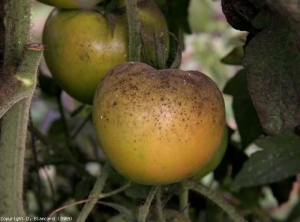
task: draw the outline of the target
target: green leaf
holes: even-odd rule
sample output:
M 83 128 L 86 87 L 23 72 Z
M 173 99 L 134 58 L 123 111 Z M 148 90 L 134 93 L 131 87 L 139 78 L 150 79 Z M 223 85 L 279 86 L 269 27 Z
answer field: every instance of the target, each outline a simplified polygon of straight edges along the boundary
M 172 39 L 176 45 L 176 51 L 175 49 L 173 55 L 171 55 L 172 50 L 171 52 L 170 50 L 170 59 L 172 60 L 172 64 L 170 65 L 170 69 L 179 69 L 182 61 L 182 55 L 183 41 L 183 37 L 181 31 L 180 32 L 178 35 L 178 40 L 174 35 L 174 37 L 170 39 Z M 172 36 L 171 34 L 170 36 Z
M 39 85 L 38 86 L 41 90 L 44 93 L 50 96 L 54 96 L 52 97 L 58 96 L 60 95 L 62 90 L 61 89 L 52 78 L 41 73 L 38 76 L 38 81 Z
M 151 188 L 150 186 L 146 186 L 137 184 L 132 184 L 132 186 L 125 190 L 125 195 L 133 199 L 146 199 L 149 193 Z
M 264 134 L 260 124 L 255 110 L 247 89 L 247 78 L 246 73 L 244 69 L 240 70 L 232 79 L 230 79 L 224 89 L 224 93 L 228 94 L 233 96 L 233 106 L 234 114 L 238 127 L 242 142 L 243 147 L 246 147 L 261 135 Z
M 259 12 L 258 8 L 250 1 L 248 0 L 222 0 L 221 2 L 222 10 L 226 18 L 228 23 L 234 28 L 243 31 L 253 32 L 257 32 L 259 30 L 257 30 L 253 27 L 251 22 Z
M 300 55 L 293 36 L 288 27 L 278 18 L 273 17 L 271 26 L 264 29 L 253 38 L 246 47 L 243 65 L 246 69 L 247 73 L 248 87 L 252 101 L 258 114 L 260 121 L 265 132 L 270 135 L 277 135 L 287 131 L 300 124 L 300 77 L 299 73 L 300 67 Z
M 268 0 L 249 0 L 249 2 L 251 2 L 254 6 L 255 4 L 255 7 L 261 10 L 265 8 L 266 2 Z
M 167 0 L 164 2 L 161 0 L 155 0 L 156 4 L 159 5 L 165 17 L 168 24 L 169 30 L 172 33 L 176 35 L 180 32 L 178 31 L 181 30 L 187 33 L 191 33 L 191 32 L 188 20 L 188 9 L 190 0 L 178 1 L 171 0 Z
M 257 152 L 250 156 L 249 160 L 245 163 L 242 169 L 238 174 L 235 179 L 232 188 L 234 190 L 238 190 L 244 187 L 249 187 L 261 185 L 276 182 L 282 180 L 300 173 L 300 138 L 290 132 L 279 136 L 273 137 L 267 137 L 258 141 L 257 140 L 257 145 L 263 148 L 263 150 Z
M 81 200 L 86 199 L 89 195 L 89 194 L 93 187 L 93 185 L 95 182 L 95 180 L 87 179 L 82 179 L 76 186 L 74 192 L 74 198 L 77 200 Z
M 294 35 L 298 48 L 299 50 L 300 48 L 300 18 L 299 14 L 300 2 L 297 0 L 288 0 L 290 1 L 282 0 L 267 0 L 269 7 L 273 9 L 275 11 L 283 18 L 284 18 L 287 24 L 292 31 Z
M 244 51 L 242 46 L 238 46 L 234 48 L 222 59 L 221 60 L 222 63 L 230 65 L 241 65 L 243 60 L 244 55 Z
M 137 222 L 137 221 L 132 211 L 131 211 L 125 207 L 121 205 L 113 203 L 101 201 L 99 201 L 99 203 L 104 205 L 107 206 L 111 207 L 120 212 L 124 218 L 128 221 L 133 222 Z
M 262 11 L 264 12 L 258 14 L 252 21 L 252 25 L 257 29 L 264 29 L 270 27 L 271 23 L 272 25 L 272 21 L 273 13 L 269 10 L 265 11 Z
M 48 135 L 49 139 L 56 142 L 61 142 L 65 141 L 66 137 L 65 137 L 63 121 L 61 119 L 57 119 L 52 122 L 50 128 L 49 126 Z

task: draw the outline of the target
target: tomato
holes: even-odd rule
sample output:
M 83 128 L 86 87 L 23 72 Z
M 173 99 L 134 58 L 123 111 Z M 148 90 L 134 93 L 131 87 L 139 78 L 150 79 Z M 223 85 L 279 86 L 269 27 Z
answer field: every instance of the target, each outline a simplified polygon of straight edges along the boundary
M 163 209 L 163 212 L 164 218 L 166 221 L 179 222 L 188 222 L 191 220 L 189 220 L 181 213 L 175 210 L 169 209 Z M 117 215 L 109 219 L 107 222 L 127 222 L 127 220 L 120 214 Z M 150 218 L 149 221 L 159 221 L 159 220 L 156 215 L 149 215 Z
M 38 1 L 48 5 L 60 8 L 70 9 L 83 8 L 91 8 L 103 0 L 38 0 Z
M 228 129 L 226 125 L 225 129 L 221 142 L 218 148 L 209 161 L 193 176 L 194 178 L 199 179 L 203 178 L 205 176 L 215 170 L 222 160 L 227 148 L 228 142 Z
M 94 11 L 82 10 L 71 10 L 55 9 L 50 15 L 46 22 L 43 34 L 43 42 L 45 46 L 45 50 L 44 54 L 46 62 L 53 77 L 61 88 L 74 98 L 83 103 L 92 104 L 94 94 L 97 84 L 107 72 L 115 66 L 124 62 L 128 61 L 128 30 L 126 14 L 116 16 L 115 28 L 112 36 L 109 24 L 106 17 Z M 152 40 L 155 29 L 164 36 L 164 46 L 168 48 L 169 40 L 167 25 L 163 16 L 155 4 L 151 1 L 147 1 L 140 5 L 139 12 L 141 23 L 144 28 L 142 33 L 149 41 L 145 42 L 145 46 L 151 60 L 155 60 L 155 47 Z
M 118 172 L 134 182 L 147 185 L 159 185 L 175 183 L 193 175 L 206 164 L 218 148 L 223 135 L 225 124 L 225 113 L 224 102 L 222 94 L 214 82 L 208 76 L 196 71 L 187 71 L 167 69 L 163 70 L 157 70 L 143 63 L 124 63 L 112 69 L 100 82 L 95 93 L 93 109 L 93 120 L 100 144 L 109 161 Z

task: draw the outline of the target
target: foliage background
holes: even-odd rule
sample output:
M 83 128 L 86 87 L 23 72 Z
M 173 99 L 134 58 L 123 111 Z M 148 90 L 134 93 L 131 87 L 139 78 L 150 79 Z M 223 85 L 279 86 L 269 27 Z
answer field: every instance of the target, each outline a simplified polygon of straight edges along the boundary
M 261 149 L 257 143 L 253 144 L 254 138 L 249 134 L 250 122 L 237 120 L 248 118 L 248 111 L 253 108 L 249 102 L 249 97 L 236 97 L 240 92 L 235 82 L 230 85 L 233 77 L 244 86 L 245 80 L 237 72 L 242 69 L 241 62 L 242 54 L 235 54 L 234 59 L 237 65 L 228 65 L 220 61 L 235 48 L 240 48 L 246 40 L 246 32 L 234 30 L 227 22 L 225 17 L 221 10 L 220 1 L 200 0 L 191 0 L 188 9 L 188 21 L 193 34 L 185 34 L 184 39 L 185 47 L 181 69 L 185 70 L 196 69 L 210 76 L 224 92 L 226 105 L 227 123 L 232 131 L 231 141 L 225 159 L 215 173 L 207 176 L 201 182 L 219 192 L 247 218 L 251 221 L 297 221 L 297 215 L 295 220 L 290 219 L 299 207 L 299 178 L 295 181 L 295 177 L 290 177 L 277 183 L 270 183 L 244 188 L 237 192 L 230 190 L 234 178 L 250 155 Z M 63 205 L 84 199 L 89 192 L 94 182 L 93 176 L 99 175 L 104 157 L 99 148 L 90 118 L 91 107 L 83 107 L 81 111 L 75 115 L 74 111 L 78 109 L 81 105 L 63 92 L 61 98 L 59 89 L 51 79 L 47 78 L 50 74 L 44 62 L 41 63 L 40 86 L 36 91 L 31 110 L 32 124 L 30 128 L 27 146 L 28 150 L 27 161 L 29 178 L 25 183 L 28 212 L 32 215 L 46 215 Z M 195 221 L 225 221 L 226 215 L 215 206 L 195 193 L 190 193 L 191 213 Z M 32 32 L 31 34 L 33 42 L 41 42 L 41 33 L 46 19 L 52 8 L 34 1 Z M 142 204 L 148 189 L 139 185 L 122 194 L 112 197 L 109 201 L 120 203 L 125 206 L 132 207 L 128 200 L 129 196 L 134 199 L 134 204 Z M 101 218 L 105 221 L 118 212 L 107 207 L 98 205 L 91 218 Z M 110 178 L 106 191 L 112 190 L 123 184 L 125 180 L 115 172 Z M 62 211 L 60 215 L 75 216 L 81 210 L 80 206 L 75 206 Z M 175 208 L 179 201 L 175 198 L 168 207 Z M 234 113 L 238 109 L 247 106 L 244 113 Z M 262 133 L 261 129 L 254 129 L 258 136 Z M 235 171 L 229 174 L 222 169 L 229 169 Z M 69 155 L 75 151 L 78 155 L 73 158 Z M 70 148 L 69 152 L 63 149 L 65 145 Z M 244 126 L 238 129 L 238 122 Z M 250 139 L 246 139 L 245 135 L 250 135 Z M 227 168 L 229 162 L 231 167 Z

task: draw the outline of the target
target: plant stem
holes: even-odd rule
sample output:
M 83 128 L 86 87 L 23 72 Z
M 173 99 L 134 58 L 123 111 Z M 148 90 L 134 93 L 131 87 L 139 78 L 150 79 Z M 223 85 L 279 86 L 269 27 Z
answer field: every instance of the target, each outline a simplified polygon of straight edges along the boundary
M 6 11 L 0 13 L 5 14 L 5 42 L 4 49 L 5 52 L 3 64 L 5 64 L 1 68 L 0 84 L 1 88 L 0 93 L 0 119 L 9 108 L 10 108 L 18 101 L 25 98 L 24 94 L 20 93 L 18 90 L 21 86 L 20 81 L 14 76 L 18 66 L 21 64 L 24 47 L 27 42 L 29 29 L 30 25 L 30 0 L 3 0 L 5 1 L 0 3 L 6 5 Z M 17 99 L 16 96 L 18 93 L 19 97 Z
M 7 8 L 5 19 L 6 33 L 5 40 L 6 38 L 5 49 L 4 66 L 7 67 L 12 65 L 16 67 L 21 63 L 22 59 L 22 54 L 24 50 L 24 45 L 26 44 L 29 37 L 30 21 L 30 12 L 31 8 L 30 4 L 30 0 L 6 0 Z
M 36 143 L 36 139 L 34 134 L 31 130 L 30 134 L 31 136 L 31 145 L 32 147 L 34 164 L 36 177 L 37 181 L 37 194 L 36 194 L 39 212 L 39 215 L 43 215 L 44 211 L 44 208 L 42 198 L 42 187 L 41 180 L 39 174 L 39 170 L 40 166 L 39 164 L 37 150 Z M 31 127 L 33 126 L 31 112 L 29 115 L 29 124 Z
M 80 222 L 85 221 L 92 210 L 94 206 L 97 202 L 100 195 L 103 189 L 107 178 L 108 178 L 109 172 L 111 168 L 109 162 L 106 162 L 101 172 L 101 174 L 99 178 L 97 180 L 90 194 L 89 199 L 90 201 L 87 202 L 81 212 L 77 220 L 77 222 Z
M 182 185 L 182 189 L 183 189 L 179 196 L 180 207 L 180 211 L 182 211 L 182 212 L 185 216 L 185 217 L 189 219 L 189 208 L 188 204 L 189 206 L 188 200 L 189 190 L 187 189 L 183 186 Z
M 71 138 L 71 139 L 75 139 L 78 134 L 83 128 L 87 122 L 91 119 L 92 115 L 92 111 L 83 121 L 72 135 Z
M 25 150 L 25 146 L 30 105 L 34 90 L 36 85 L 38 65 L 43 51 L 42 45 L 36 44 L 26 45 L 29 36 L 30 20 L 30 0 L 6 0 L 5 35 L 5 50 L 3 74 L 8 81 L 1 82 L 0 99 L 0 112 L 2 116 L 1 122 L 0 147 L 0 216 L 11 217 L 22 216 L 26 216 L 23 205 L 23 181 Z
M 23 199 L 23 191 L 22 193 L 23 185 L 24 159 L 25 147 L 23 147 L 25 143 L 24 136 L 19 138 L 17 133 L 23 134 L 27 126 L 27 122 L 23 120 L 27 118 L 28 113 L 20 112 L 22 110 L 26 110 L 30 103 L 30 99 L 24 99 L 12 108 L 3 116 L 1 132 L 0 155 L 1 159 L 0 180 L 0 215 L 5 217 L 20 216 L 25 216 L 22 199 Z M 6 143 L 5 141 L 16 141 L 11 144 Z M 5 132 L 17 132 L 13 134 Z
M 140 206 L 139 212 L 139 216 L 138 221 L 141 222 L 146 222 L 147 217 L 149 213 L 149 209 L 153 199 L 156 193 L 159 188 L 159 186 L 153 186 L 151 190 L 150 191 L 145 203 L 141 208 Z
M 161 188 L 160 186 L 156 194 L 156 209 L 159 221 L 162 222 L 166 222 L 166 221 L 163 214 L 163 208 L 161 198 Z
M 131 182 L 128 182 L 128 183 L 121 187 L 117 189 L 110 192 L 101 194 L 99 195 L 99 199 L 103 199 L 114 195 L 119 193 L 125 190 L 131 186 Z
M 176 53 L 175 57 L 170 67 L 170 69 L 179 69 L 182 61 L 182 47 L 183 49 L 182 45 L 183 45 L 182 33 L 180 30 L 178 34 L 178 39 L 176 39 L 176 37 L 172 35 L 170 35 L 174 37 L 172 38 L 175 38 L 177 42 L 177 46 Z
M 15 216 L 26 216 L 23 207 L 23 177 L 24 169 L 25 147 L 30 104 L 36 84 L 36 76 L 38 65 L 42 55 L 43 47 L 37 44 L 31 44 L 33 45 L 28 45 L 23 56 L 23 60 L 16 74 L 14 77 L 20 80 L 22 84 L 19 91 L 24 91 L 27 96 L 9 109 L 1 119 L 0 150 L 0 215 L 8 217 Z
M 61 98 L 61 92 L 60 95 L 58 95 L 56 99 L 57 99 L 57 103 L 61 117 L 62 122 L 65 135 L 65 139 L 66 145 L 69 150 L 69 151 L 72 155 L 74 152 L 73 153 L 73 148 L 71 143 L 71 139 L 69 130 L 66 118 L 64 111 L 64 109 Z
M 211 190 L 208 189 L 208 188 L 197 182 L 192 180 L 188 180 L 186 181 L 185 181 L 183 185 L 184 185 L 185 189 L 190 189 L 195 191 L 201 194 L 205 197 L 209 199 L 215 203 L 223 210 L 227 213 L 232 220 L 234 222 L 246 222 L 243 217 L 239 215 L 236 211 L 234 207 L 233 207 L 229 204 L 221 197 L 215 192 Z
M 126 0 L 127 19 L 128 23 L 129 35 L 129 61 L 134 62 L 139 62 L 140 60 L 140 53 L 142 44 L 140 32 L 140 24 L 138 15 L 137 4 L 137 0 Z

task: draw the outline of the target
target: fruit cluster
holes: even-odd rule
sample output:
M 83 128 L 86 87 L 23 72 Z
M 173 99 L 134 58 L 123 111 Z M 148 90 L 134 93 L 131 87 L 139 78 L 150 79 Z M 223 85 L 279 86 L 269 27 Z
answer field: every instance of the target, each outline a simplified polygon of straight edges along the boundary
M 100 1 L 84 1 L 78 0 L 60 1 L 51 1 L 51 4 L 61 8 L 55 8 L 47 19 L 43 33 L 43 42 L 45 46 L 45 60 L 53 77 L 62 88 L 70 95 L 77 100 L 84 103 L 92 104 L 95 91 L 98 83 L 108 71 L 117 65 L 128 61 L 129 57 L 129 38 L 125 7 L 122 1 L 114 8 L 112 12 L 98 11 L 94 8 L 90 9 L 66 9 L 66 8 L 83 6 L 88 7 Z M 151 62 L 155 60 L 155 46 L 153 38 L 153 33 L 160 33 L 164 38 L 163 45 L 168 51 L 169 45 L 169 37 L 167 24 L 161 12 L 154 2 L 150 1 L 141 1 L 138 6 L 139 18 L 141 22 L 141 33 L 143 36 L 146 54 Z M 50 3 L 50 0 L 44 0 L 45 3 Z
M 141 57 L 141 62 L 130 62 L 128 57 L 129 51 L 129 34 L 124 1 L 119 1 L 119 4 L 108 11 L 98 9 L 104 8 L 100 0 L 83 1 L 79 0 L 40 0 L 40 1 L 57 7 L 52 12 L 46 22 L 43 34 L 43 42 L 45 46 L 45 60 L 53 77 L 61 88 L 78 101 L 93 105 L 93 120 L 100 144 L 108 159 L 117 171 L 131 180 L 142 184 L 153 185 L 174 183 L 194 175 L 199 178 L 215 169 L 222 158 L 227 144 L 227 136 L 225 128 L 225 109 L 222 94 L 215 83 L 207 76 L 197 71 L 183 71 L 175 69 L 156 70 L 151 65 L 157 58 L 156 48 L 162 48 L 169 52 L 169 36 L 167 24 L 162 13 L 152 0 L 138 1 L 138 16 L 140 21 L 143 46 Z M 160 47 L 155 39 L 157 32 L 161 38 Z

